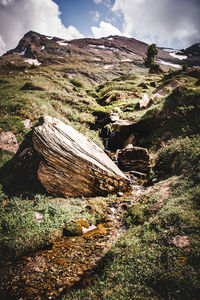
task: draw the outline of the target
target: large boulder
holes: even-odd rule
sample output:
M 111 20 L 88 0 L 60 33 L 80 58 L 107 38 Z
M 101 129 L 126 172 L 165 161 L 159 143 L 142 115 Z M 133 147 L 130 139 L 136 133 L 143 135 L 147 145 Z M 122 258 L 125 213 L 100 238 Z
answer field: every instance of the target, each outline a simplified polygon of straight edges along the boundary
M 138 147 L 131 147 L 133 148 L 128 148 L 121 150 L 118 151 L 118 164 L 121 169 L 125 171 L 131 171 L 136 173 L 149 174 L 151 167 L 150 161 L 150 157 L 147 149 L 146 148 Z
M 102 195 L 123 190 L 127 190 L 129 187 L 129 181 L 109 157 L 105 154 L 103 150 L 71 127 L 56 119 L 49 116 L 40 117 L 40 125 L 34 129 L 33 136 L 33 145 L 35 149 L 39 154 L 41 159 L 37 173 L 38 178 L 42 185 L 48 193 L 53 195 L 74 196 L 89 196 Z

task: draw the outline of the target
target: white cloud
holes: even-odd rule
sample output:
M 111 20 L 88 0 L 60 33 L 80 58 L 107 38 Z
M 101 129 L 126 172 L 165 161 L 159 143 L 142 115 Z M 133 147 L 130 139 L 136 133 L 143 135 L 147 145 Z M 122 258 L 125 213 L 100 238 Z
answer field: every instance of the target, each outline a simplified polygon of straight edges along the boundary
M 112 9 L 115 13 L 121 12 L 124 18 L 123 29 L 123 34 L 125 35 L 129 34 L 138 39 L 151 43 L 152 41 L 164 46 L 171 46 L 175 43 L 185 47 L 191 45 L 192 43 L 199 42 L 200 38 L 200 4 L 199 0 L 169 0 L 165 1 L 145 0 L 116 0 Z
M 6 6 L 14 2 L 14 0 L 0 0 L 0 4 L 4 6 Z
M 38 32 L 42 34 L 60 37 L 66 39 L 80 38 L 84 36 L 73 26 L 65 27 L 62 23 L 60 16 L 59 8 L 57 4 L 52 0 L 0 0 L 0 56 L 6 51 L 15 47 L 18 43 L 25 33 L 31 30 Z
M 104 37 L 111 35 L 122 35 L 120 31 L 115 27 L 111 24 L 103 21 L 101 21 L 99 25 L 99 27 L 91 27 L 91 29 L 95 38 L 99 38 Z

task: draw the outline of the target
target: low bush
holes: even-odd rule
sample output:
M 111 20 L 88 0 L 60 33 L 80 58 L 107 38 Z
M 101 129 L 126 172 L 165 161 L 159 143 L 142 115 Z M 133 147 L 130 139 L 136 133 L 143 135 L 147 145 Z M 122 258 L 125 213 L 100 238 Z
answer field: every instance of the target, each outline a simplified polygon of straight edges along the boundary
M 74 78 L 73 78 L 69 80 L 71 84 L 72 84 L 76 87 L 80 88 L 84 88 L 84 84 L 80 81 Z

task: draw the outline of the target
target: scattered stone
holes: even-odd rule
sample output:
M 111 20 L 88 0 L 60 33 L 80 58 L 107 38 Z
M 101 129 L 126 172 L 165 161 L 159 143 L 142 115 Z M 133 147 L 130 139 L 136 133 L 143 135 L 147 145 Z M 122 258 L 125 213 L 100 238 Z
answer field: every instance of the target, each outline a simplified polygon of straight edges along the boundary
M 113 110 L 113 112 L 115 112 L 119 114 L 123 112 L 122 111 L 119 107 L 114 107 Z
M 79 236 L 83 234 L 83 231 L 82 226 L 79 222 L 73 221 L 71 222 L 69 222 L 65 223 L 65 228 L 63 230 L 63 235 L 66 236 Z
M 97 226 L 93 225 L 89 226 L 88 228 L 83 226 L 82 228 L 83 234 L 85 234 L 93 230 L 97 229 Z
M 26 119 L 21 121 L 24 125 L 25 130 L 26 129 L 29 129 L 31 126 L 31 120 L 30 119 Z
M 151 99 L 150 99 L 146 93 L 145 93 L 142 98 L 139 102 L 139 104 L 140 108 L 144 107 L 145 109 L 149 104 Z
M 42 220 L 44 216 L 42 216 L 44 215 L 39 212 L 34 212 L 34 218 L 36 219 L 37 223 L 40 223 Z
M 117 121 L 121 118 L 119 118 L 119 114 L 114 112 L 112 112 L 110 118 L 112 123 L 113 122 Z
M 147 149 L 146 148 L 136 147 L 132 147 L 134 148 L 122 149 L 124 150 L 119 150 L 118 155 L 118 164 L 121 169 L 126 171 L 130 171 L 134 172 L 134 175 L 138 174 L 136 172 L 147 174 L 149 174 L 151 167 L 150 161 L 150 157 Z
M 181 248 L 188 246 L 189 246 L 190 243 L 189 242 L 188 236 L 183 236 L 177 235 L 179 236 L 174 237 L 172 241 L 173 244 L 178 247 Z
M 122 192 L 118 192 L 117 195 L 117 197 L 121 197 L 125 194 Z
M 15 136 L 12 132 L 1 132 L 0 135 L 0 149 L 8 151 L 15 153 L 18 151 L 19 147 L 17 140 Z
M 153 178 L 152 181 L 152 183 L 158 182 L 158 178 Z

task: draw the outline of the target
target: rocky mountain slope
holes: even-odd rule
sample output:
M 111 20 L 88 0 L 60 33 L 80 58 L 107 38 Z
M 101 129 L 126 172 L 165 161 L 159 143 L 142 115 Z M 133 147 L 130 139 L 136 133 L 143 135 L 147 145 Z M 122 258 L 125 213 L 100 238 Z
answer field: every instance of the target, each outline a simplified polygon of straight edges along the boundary
M 43 35 L 30 31 L 23 37 L 16 48 L 7 52 L 1 59 L 9 61 L 11 60 L 32 64 L 46 66 L 50 64 L 59 66 L 59 69 L 68 74 L 79 76 L 86 81 L 92 83 L 102 82 L 102 80 L 111 79 L 120 74 L 124 74 L 124 71 L 129 72 L 144 72 L 143 61 L 148 45 L 135 39 L 118 36 L 114 36 L 98 39 L 87 38 L 69 41 L 58 38 Z M 167 51 L 164 51 L 160 49 L 157 58 L 158 62 L 165 68 L 166 66 L 171 67 L 180 68 L 185 61 L 180 60 L 180 56 L 172 55 Z M 84 64 L 80 67 L 83 62 Z
M 200 290 L 199 272 L 200 184 L 199 150 L 200 146 L 200 68 L 180 68 L 188 59 L 185 52 L 178 53 L 173 49 L 160 50 L 157 59 L 163 69 L 164 74 L 149 74 L 142 62 L 148 45 L 139 41 L 116 36 L 100 39 L 86 39 L 67 41 L 30 32 L 21 41 L 16 49 L 10 51 L 0 59 L 0 275 L 0 299 L 18 298 L 35 299 L 48 297 L 68 299 L 198 299 Z M 122 192 L 117 189 L 110 194 L 87 196 L 82 193 L 65 198 L 63 179 L 81 191 L 79 177 L 97 191 L 111 166 L 127 184 L 126 177 L 132 188 Z M 107 182 L 102 183 L 103 192 L 116 179 L 109 174 Z M 98 152 L 86 149 L 84 145 L 90 145 L 88 139 L 99 145 L 102 150 L 90 143 Z M 51 122 L 42 125 L 40 115 L 49 115 Z M 94 161 L 98 162 L 99 182 L 95 181 L 95 173 Z M 45 167 L 45 178 L 41 176 L 39 165 Z M 56 185 L 51 185 L 55 173 Z M 64 193 L 56 190 L 59 185 Z M 79 164 L 83 165 L 82 170 L 78 171 Z

